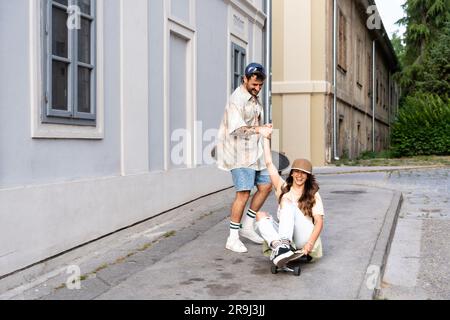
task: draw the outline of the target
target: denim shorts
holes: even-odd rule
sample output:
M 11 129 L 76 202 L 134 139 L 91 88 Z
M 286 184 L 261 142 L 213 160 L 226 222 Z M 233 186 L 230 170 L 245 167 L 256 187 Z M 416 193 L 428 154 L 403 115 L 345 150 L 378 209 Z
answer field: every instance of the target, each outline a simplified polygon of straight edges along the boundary
M 246 191 L 251 191 L 255 186 L 271 184 L 270 176 L 267 169 L 261 171 L 257 171 L 253 169 L 245 168 L 240 168 L 231 170 L 234 186 L 237 192 Z

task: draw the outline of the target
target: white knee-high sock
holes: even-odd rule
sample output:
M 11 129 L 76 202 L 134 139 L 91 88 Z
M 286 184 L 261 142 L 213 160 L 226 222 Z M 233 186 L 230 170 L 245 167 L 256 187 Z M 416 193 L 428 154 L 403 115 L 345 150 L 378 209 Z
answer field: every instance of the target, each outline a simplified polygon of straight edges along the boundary
M 239 231 L 241 227 L 241 224 L 230 221 L 230 238 L 237 239 L 239 238 Z
M 246 215 L 243 220 L 244 220 L 242 226 L 243 229 L 253 229 L 256 217 L 256 212 L 249 208 Z

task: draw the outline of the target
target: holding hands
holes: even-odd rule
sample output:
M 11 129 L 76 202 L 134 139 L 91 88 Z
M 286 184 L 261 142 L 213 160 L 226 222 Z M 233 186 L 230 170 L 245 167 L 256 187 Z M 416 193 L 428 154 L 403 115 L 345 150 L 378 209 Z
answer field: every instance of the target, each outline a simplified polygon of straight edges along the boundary
M 267 124 L 259 128 L 259 134 L 261 134 L 264 138 L 269 139 L 271 139 L 271 136 L 273 132 L 273 125 L 271 124 Z

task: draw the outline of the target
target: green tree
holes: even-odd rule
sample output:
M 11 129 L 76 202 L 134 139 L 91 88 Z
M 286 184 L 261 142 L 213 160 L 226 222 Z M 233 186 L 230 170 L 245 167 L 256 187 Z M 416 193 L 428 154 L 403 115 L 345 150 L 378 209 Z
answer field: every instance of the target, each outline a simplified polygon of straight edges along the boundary
M 405 49 L 405 46 L 403 42 L 403 38 L 397 33 L 399 32 L 394 32 L 392 36 L 391 42 L 398 58 L 401 66 L 402 68 L 404 64 Z
M 447 96 L 450 92 L 450 20 L 444 28 L 443 31 L 429 49 L 425 57 L 423 75 L 423 79 L 419 79 L 417 82 L 417 89 L 423 92 L 435 93 L 442 97 Z
M 450 18 L 450 0 L 407 0 L 403 6 L 407 16 L 397 22 L 406 26 L 405 41 L 405 50 L 403 58 L 404 67 L 399 77 L 400 83 L 403 88 L 406 95 L 417 89 L 417 81 L 424 81 L 425 63 L 425 59 L 429 50 L 436 42 Z

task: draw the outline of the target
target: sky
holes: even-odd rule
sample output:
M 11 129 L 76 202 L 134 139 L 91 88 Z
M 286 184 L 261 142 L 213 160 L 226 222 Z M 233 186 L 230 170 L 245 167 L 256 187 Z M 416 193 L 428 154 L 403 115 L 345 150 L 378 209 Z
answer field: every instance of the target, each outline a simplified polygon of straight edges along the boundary
M 405 27 L 396 25 L 395 22 L 402 18 L 404 16 L 404 12 L 402 6 L 407 0 L 375 0 L 377 7 L 386 30 L 391 38 L 394 32 L 398 30 L 401 36 L 405 31 Z

